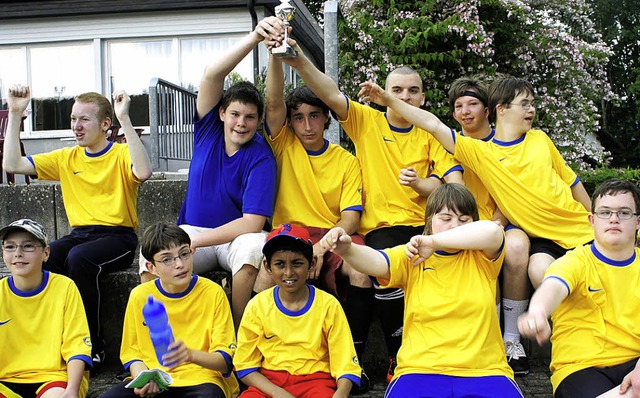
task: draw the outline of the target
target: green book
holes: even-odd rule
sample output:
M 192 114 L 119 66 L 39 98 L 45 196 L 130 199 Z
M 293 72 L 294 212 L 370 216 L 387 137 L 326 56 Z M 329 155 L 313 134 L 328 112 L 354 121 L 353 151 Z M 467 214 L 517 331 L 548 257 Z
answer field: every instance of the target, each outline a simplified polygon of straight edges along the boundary
M 161 392 L 166 390 L 173 382 L 171 375 L 164 371 L 160 369 L 151 369 L 142 371 L 135 379 L 128 383 L 125 387 L 128 388 L 142 388 L 146 385 L 152 380 L 156 383 L 158 387 Z

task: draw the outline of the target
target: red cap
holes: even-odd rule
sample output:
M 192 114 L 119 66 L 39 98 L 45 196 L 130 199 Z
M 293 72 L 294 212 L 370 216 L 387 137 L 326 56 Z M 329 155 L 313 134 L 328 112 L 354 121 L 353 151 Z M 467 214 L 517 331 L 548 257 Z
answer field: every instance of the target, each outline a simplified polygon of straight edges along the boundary
M 289 224 L 282 224 L 274 229 L 268 236 L 262 250 L 263 254 L 268 256 L 270 255 L 281 247 L 286 246 L 290 247 L 293 245 L 300 249 L 301 252 L 307 257 L 313 257 L 313 245 L 309 233 L 306 228 Z

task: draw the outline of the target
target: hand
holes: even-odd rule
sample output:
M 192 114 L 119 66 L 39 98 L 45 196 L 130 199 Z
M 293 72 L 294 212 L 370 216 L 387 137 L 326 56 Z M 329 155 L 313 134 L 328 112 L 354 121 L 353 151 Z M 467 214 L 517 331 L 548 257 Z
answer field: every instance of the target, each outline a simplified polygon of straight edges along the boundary
M 158 394 L 160 391 L 156 383 L 152 380 L 143 387 L 141 388 L 134 388 L 134 393 L 139 396 L 142 397 L 152 397 Z
M 358 98 L 359 98 L 361 102 L 373 102 L 379 105 L 384 106 L 388 106 L 391 99 L 391 96 L 382 88 L 375 83 L 370 81 L 368 82 L 364 82 L 360 84 L 361 89 L 358 94 Z
M 28 106 L 30 102 L 30 90 L 29 86 L 14 85 L 9 88 L 7 102 L 8 107 L 9 111 L 14 112 L 18 112 L 22 115 Z
M 335 227 L 328 232 L 318 243 L 325 251 L 329 251 L 334 252 L 339 255 L 345 250 L 349 248 L 352 244 L 352 240 L 349 234 L 347 234 L 345 230 L 339 227 Z
M 114 111 L 116 116 L 121 122 L 123 118 L 128 118 L 129 116 L 130 98 L 124 90 L 120 90 L 113 93 L 112 97 L 114 101 Z
M 540 346 L 544 344 L 550 337 L 551 333 L 551 329 L 546 314 L 531 307 L 528 312 L 521 315 L 518 319 L 518 328 L 521 335 L 531 339 L 535 338 Z
M 632 398 L 640 398 L 640 360 L 636 365 L 635 369 L 625 376 L 621 384 L 619 393 L 622 395 L 630 393 Z
M 412 263 L 413 265 L 417 265 L 421 263 L 430 257 L 436 250 L 432 247 L 433 241 L 430 236 L 422 235 L 418 235 L 411 238 L 411 239 L 407 244 L 405 249 L 405 253 L 408 260 L 413 260 Z
M 168 346 L 168 352 L 162 357 L 162 361 L 163 365 L 169 368 L 174 368 L 186 362 L 191 362 L 191 352 L 183 341 L 179 340 L 172 343 Z
M 262 42 L 266 45 L 269 50 L 274 47 L 279 47 L 284 39 L 284 32 L 285 26 L 283 22 L 280 18 L 273 16 L 264 18 L 260 21 L 254 30 L 255 33 L 258 34 Z
M 412 167 L 407 167 L 409 168 L 404 168 L 400 170 L 399 178 L 399 182 L 401 185 L 410 186 L 414 186 L 418 181 L 418 174 L 416 169 Z
M 313 254 L 316 260 L 315 266 L 311 267 L 309 271 L 308 279 L 313 280 L 317 280 L 320 275 L 321 270 L 323 265 L 324 256 L 327 251 L 318 241 L 313 247 Z

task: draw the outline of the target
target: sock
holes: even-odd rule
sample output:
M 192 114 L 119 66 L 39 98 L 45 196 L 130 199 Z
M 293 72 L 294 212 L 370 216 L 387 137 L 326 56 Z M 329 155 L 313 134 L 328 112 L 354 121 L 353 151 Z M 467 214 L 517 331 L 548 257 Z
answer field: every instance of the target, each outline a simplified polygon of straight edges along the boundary
M 499 321 L 501 317 L 501 313 L 502 307 L 501 303 L 497 303 L 496 305 L 496 309 L 498 317 L 498 319 Z
M 519 316 L 525 312 L 529 304 L 529 300 L 514 300 L 503 298 L 502 301 L 504 312 L 504 330 L 503 341 L 509 341 L 520 342 L 520 335 L 517 326 L 517 320 Z
M 348 289 L 347 300 L 344 306 L 346 315 L 351 331 L 357 355 L 361 365 L 362 365 L 364 357 L 364 352 L 373 316 L 374 308 L 374 291 L 373 287 L 367 288 L 358 287 L 350 285 Z
M 404 293 L 402 289 L 393 288 L 389 289 L 382 289 L 374 291 L 377 302 L 380 319 L 388 351 L 389 357 L 396 358 L 399 349 L 402 341 L 403 322 L 404 310 Z

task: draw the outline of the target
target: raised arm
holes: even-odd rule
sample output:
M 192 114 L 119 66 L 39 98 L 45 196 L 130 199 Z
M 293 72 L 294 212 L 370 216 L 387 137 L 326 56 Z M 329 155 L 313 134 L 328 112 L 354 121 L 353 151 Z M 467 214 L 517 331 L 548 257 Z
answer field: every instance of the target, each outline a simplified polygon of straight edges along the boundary
M 578 183 L 574 184 L 571 188 L 572 195 L 575 200 L 579 202 L 584 206 L 586 210 L 590 212 L 592 204 L 589 195 L 583 185 L 581 181 L 578 181 Z
M 307 86 L 315 93 L 317 97 L 325 103 L 337 116 L 339 120 L 343 120 L 347 118 L 348 112 L 348 104 L 344 95 L 339 89 L 336 83 L 328 76 L 318 70 L 313 64 L 304 54 L 295 40 L 289 39 L 288 44 L 292 46 L 298 53 L 298 57 L 282 59 L 283 61 L 295 69 L 302 78 Z
M 255 47 L 259 43 L 268 37 L 276 41 L 282 31 L 282 21 L 278 18 L 274 16 L 266 18 L 259 22 L 255 29 L 224 54 L 216 57 L 217 60 L 206 67 L 200 85 L 197 98 L 197 114 L 200 119 L 209 112 L 220 100 L 222 96 L 224 87 L 224 82 L 226 77 L 246 55 L 250 53 Z
M 147 152 L 140 138 L 133 127 L 129 114 L 130 98 L 125 91 L 121 91 L 113 92 L 114 108 L 115 114 L 119 121 L 127 142 L 132 163 L 132 170 L 136 177 L 141 181 L 147 180 L 152 174 L 152 166 Z
M 266 80 L 266 124 L 271 137 L 274 138 L 280 133 L 281 129 L 285 122 L 287 115 L 287 111 L 284 99 L 284 74 L 282 61 L 277 57 L 269 56 L 269 65 Z
M 418 235 L 413 237 L 407 245 L 406 252 L 408 258 L 413 260 L 413 264 L 418 264 L 431 256 L 437 250 L 443 250 L 447 251 L 458 250 L 482 250 L 488 258 L 496 255 L 503 246 L 504 238 L 504 233 L 501 227 L 492 221 L 485 220 L 481 220 L 470 223 L 432 235 Z
M 9 117 L 5 135 L 2 166 L 6 172 L 17 174 L 24 174 L 35 175 L 36 171 L 35 167 L 27 158 L 21 155 L 20 142 L 20 125 L 23 112 L 25 111 L 30 101 L 30 90 L 28 86 L 13 85 L 9 90 L 7 101 L 9 112 Z
M 567 287 L 559 280 L 555 278 L 546 278 L 535 292 L 529 305 L 529 310 L 523 314 L 518 319 L 518 328 L 522 336 L 530 338 L 535 338 L 540 346 L 550 338 L 551 330 L 548 319 L 561 303 L 568 295 Z
M 452 136 L 451 129 L 443 123 L 433 114 L 425 110 L 418 108 L 395 97 L 386 92 L 383 88 L 372 82 L 365 82 L 360 84 L 361 88 L 358 97 L 365 102 L 373 102 L 379 105 L 391 108 L 399 114 L 410 123 L 432 134 L 448 152 L 454 153 L 455 146 L 455 142 Z
M 323 248 L 334 252 L 340 256 L 356 270 L 365 274 L 386 279 L 390 278 L 389 266 L 383 254 L 369 247 L 353 244 L 351 238 L 344 229 L 339 227 L 331 229 L 320 241 Z

